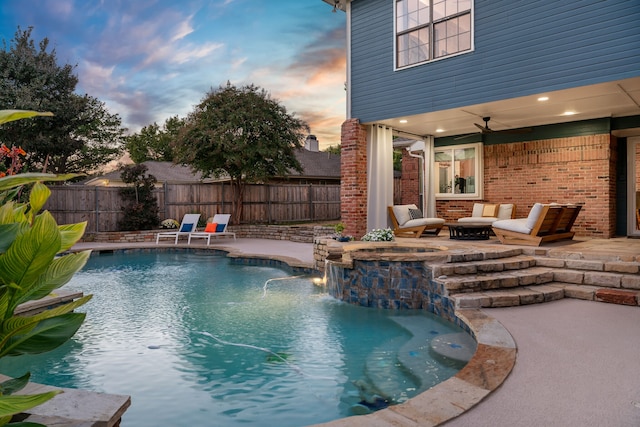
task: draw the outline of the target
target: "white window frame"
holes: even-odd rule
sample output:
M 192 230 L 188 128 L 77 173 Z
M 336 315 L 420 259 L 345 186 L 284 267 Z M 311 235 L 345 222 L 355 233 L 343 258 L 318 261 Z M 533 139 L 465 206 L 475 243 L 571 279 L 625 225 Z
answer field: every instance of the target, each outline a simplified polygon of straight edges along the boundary
M 437 153 L 449 152 L 453 160 L 451 166 L 453 168 L 451 173 L 452 181 L 449 189 L 455 186 L 454 182 L 456 173 L 455 158 L 455 151 L 473 148 L 475 149 L 474 169 L 475 169 L 473 187 L 473 192 L 465 193 L 459 193 L 451 192 L 441 193 L 438 185 L 439 179 L 433 184 L 437 200 L 478 200 L 483 199 L 484 176 L 483 153 L 483 144 L 480 142 L 471 144 L 443 146 L 434 148 L 434 159 L 437 159 Z M 438 174 L 440 169 L 440 163 L 436 160 L 433 166 L 435 174 Z
M 474 33 L 474 12 L 475 0 L 470 0 L 471 6 L 470 11 L 457 14 L 450 15 L 442 19 L 434 21 L 433 16 L 433 4 L 435 0 L 427 0 L 430 4 L 429 8 L 431 16 L 428 24 L 424 25 L 423 28 L 428 28 L 429 34 L 429 58 L 426 60 L 405 65 L 399 67 L 398 54 L 398 29 L 397 4 L 398 0 L 393 0 L 393 16 L 394 38 L 393 42 L 394 50 L 394 71 L 403 70 L 417 66 L 469 53 L 474 51 L 474 42 L 475 38 Z M 450 19 L 454 19 L 470 13 L 470 49 L 455 52 L 451 54 L 435 57 L 434 52 L 435 49 L 434 44 L 435 25 L 445 22 Z M 414 29 L 421 28 L 419 25 L 400 32 L 404 33 Z

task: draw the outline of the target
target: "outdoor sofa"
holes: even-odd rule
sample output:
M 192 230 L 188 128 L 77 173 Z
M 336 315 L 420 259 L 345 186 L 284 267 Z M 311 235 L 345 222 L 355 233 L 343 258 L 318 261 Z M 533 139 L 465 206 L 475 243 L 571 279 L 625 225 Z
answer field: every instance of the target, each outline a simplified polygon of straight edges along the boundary
M 483 223 L 490 224 L 498 220 L 512 219 L 515 218 L 516 210 L 516 206 L 513 204 L 497 204 L 475 203 L 470 217 L 464 217 L 457 220 L 458 222 L 477 223 Z
M 571 230 L 582 206 L 578 205 L 545 204 L 537 203 L 532 207 L 527 218 L 517 219 L 498 220 L 492 223 L 492 229 L 497 238 L 504 244 L 516 244 L 532 246 L 539 246 L 541 243 L 555 241 L 563 239 L 572 239 L 575 233 Z

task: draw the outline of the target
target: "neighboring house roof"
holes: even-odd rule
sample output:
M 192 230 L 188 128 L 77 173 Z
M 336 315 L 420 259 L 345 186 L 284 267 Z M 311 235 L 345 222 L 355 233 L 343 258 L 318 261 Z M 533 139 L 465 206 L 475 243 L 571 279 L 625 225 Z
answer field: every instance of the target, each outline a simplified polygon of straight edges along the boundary
M 341 175 L 340 166 L 340 156 L 325 152 L 311 151 L 304 149 L 300 149 L 296 151 L 296 156 L 303 169 L 303 173 L 299 173 L 295 171 L 291 171 L 288 177 L 302 178 L 329 179 L 335 179 L 339 180 Z M 157 180 L 159 185 L 166 183 L 191 183 L 225 181 L 227 180 L 223 177 L 217 179 L 212 177 L 203 179 L 200 172 L 193 172 L 190 167 L 174 164 L 170 162 L 147 161 L 142 163 L 148 168 L 147 173 L 154 176 Z M 95 186 L 123 186 L 124 184 L 120 176 L 122 171 L 116 170 L 88 180 L 83 184 Z
M 303 172 L 299 173 L 295 171 L 291 171 L 289 176 L 292 177 L 321 178 L 340 179 L 341 175 L 341 156 L 325 152 L 311 151 L 304 149 L 300 149 L 296 151 L 296 157 L 302 166 Z
M 194 173 L 189 166 L 177 165 L 170 162 L 148 161 L 142 163 L 148 168 L 146 174 L 153 175 L 157 180 L 159 184 L 166 183 L 186 183 L 209 182 L 213 182 L 213 179 L 209 178 L 203 180 L 200 172 Z M 85 185 L 102 186 L 108 185 L 111 186 L 122 186 L 124 184 L 121 178 L 121 170 L 116 170 L 100 176 L 93 178 L 85 182 Z

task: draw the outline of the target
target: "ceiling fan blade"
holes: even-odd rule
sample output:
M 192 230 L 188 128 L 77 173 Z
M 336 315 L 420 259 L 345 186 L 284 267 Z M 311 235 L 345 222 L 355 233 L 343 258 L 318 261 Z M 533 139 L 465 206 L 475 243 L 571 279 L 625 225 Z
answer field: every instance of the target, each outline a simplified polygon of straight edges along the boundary
M 482 131 L 484 132 L 484 131 L 488 129 L 484 127 L 486 126 L 484 126 L 476 123 L 473 124 Z
M 501 132 L 513 134 L 522 134 L 529 133 L 533 132 L 533 128 L 519 128 L 517 129 L 509 129 L 502 131 Z
M 460 136 L 454 138 L 454 140 L 459 140 L 468 138 L 473 137 L 478 135 L 478 133 L 471 133 L 473 134 L 468 134 Z

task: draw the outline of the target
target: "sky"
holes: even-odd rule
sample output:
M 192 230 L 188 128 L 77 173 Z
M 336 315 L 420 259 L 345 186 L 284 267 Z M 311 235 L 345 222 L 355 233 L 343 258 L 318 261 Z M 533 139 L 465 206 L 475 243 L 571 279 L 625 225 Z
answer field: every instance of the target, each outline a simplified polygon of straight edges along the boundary
M 79 79 L 76 92 L 93 96 L 103 102 L 112 114 L 118 114 L 130 133 L 155 122 L 162 126 L 167 118 L 174 116 L 185 117 L 211 91 L 229 82 L 238 87 L 252 83 L 266 90 L 291 113 L 309 124 L 322 149 L 340 143 L 340 127 L 346 116 L 345 69 L 345 13 L 332 13 L 331 6 L 319 0 L 0 0 L 0 37 L 9 47 L 19 26 L 22 30 L 33 27 L 32 38 L 37 44 L 46 37 L 55 49 L 59 65 L 72 64 Z

